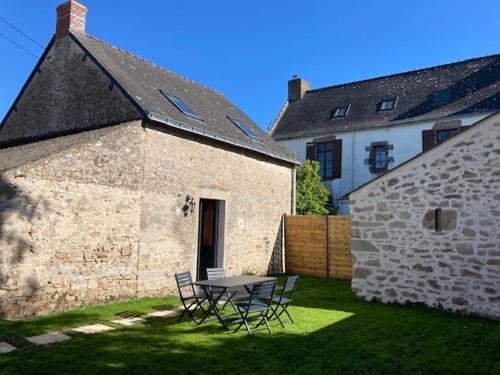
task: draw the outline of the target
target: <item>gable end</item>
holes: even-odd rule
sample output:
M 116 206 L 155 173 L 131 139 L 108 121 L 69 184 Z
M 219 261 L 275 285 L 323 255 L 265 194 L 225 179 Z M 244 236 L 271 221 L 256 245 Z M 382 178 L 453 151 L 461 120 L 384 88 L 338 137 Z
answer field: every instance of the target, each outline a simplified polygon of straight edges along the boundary
M 0 148 L 34 141 L 144 118 L 141 110 L 108 73 L 99 65 L 95 59 L 72 38 L 66 38 L 58 43 L 51 41 L 44 54 L 0 126 Z

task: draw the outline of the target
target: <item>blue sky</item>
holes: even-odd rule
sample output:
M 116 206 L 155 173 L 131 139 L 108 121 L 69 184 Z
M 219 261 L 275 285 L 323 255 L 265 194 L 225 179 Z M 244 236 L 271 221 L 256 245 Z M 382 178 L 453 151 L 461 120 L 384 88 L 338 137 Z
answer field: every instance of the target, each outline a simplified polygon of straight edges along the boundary
M 88 7 L 87 32 L 104 40 L 223 92 L 232 101 L 263 127 L 274 119 L 286 99 L 288 78 L 296 74 L 310 81 L 315 88 L 456 61 L 500 52 L 500 1 L 496 0 L 404 0 L 288 1 L 171 0 L 165 1 L 81 0 Z M 45 46 L 55 31 L 55 9 L 63 0 L 2 0 L 1 16 Z M 6 113 L 36 63 L 36 59 L 0 37 L 0 119 Z M 0 21 L 0 32 L 39 56 L 42 50 Z

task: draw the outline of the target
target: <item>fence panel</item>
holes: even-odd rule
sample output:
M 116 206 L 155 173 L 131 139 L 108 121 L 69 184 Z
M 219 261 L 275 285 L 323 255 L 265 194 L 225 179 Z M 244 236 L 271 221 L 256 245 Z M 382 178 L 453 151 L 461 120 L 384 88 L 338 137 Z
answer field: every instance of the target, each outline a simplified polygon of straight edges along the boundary
M 306 215 L 300 216 L 293 215 L 285 217 L 285 263 L 287 272 L 305 275 L 350 279 L 352 275 L 350 240 L 351 218 L 343 216 L 310 216 Z
M 334 278 L 347 279 L 352 279 L 351 244 L 351 218 L 343 216 L 330 216 L 328 219 L 328 225 L 329 269 L 329 276 Z

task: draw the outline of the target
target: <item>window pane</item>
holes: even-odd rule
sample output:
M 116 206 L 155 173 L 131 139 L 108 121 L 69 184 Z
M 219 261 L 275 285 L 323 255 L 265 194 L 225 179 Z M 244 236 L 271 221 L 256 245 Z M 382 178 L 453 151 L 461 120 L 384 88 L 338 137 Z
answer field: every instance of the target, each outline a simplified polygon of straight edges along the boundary
M 389 98 L 391 99 L 386 99 L 381 102 L 380 105 L 380 110 L 391 110 L 396 108 L 396 104 L 397 98 Z
M 433 104 L 443 104 L 447 103 L 450 99 L 450 93 L 451 95 L 450 89 L 444 89 L 434 93 L 433 98 Z
M 331 118 L 342 117 L 346 116 L 349 109 L 349 105 L 347 105 L 345 106 L 337 107 L 332 111 L 330 116 Z
M 332 177 L 333 175 L 333 162 L 334 161 L 330 160 L 326 162 L 326 176 L 324 177 Z
M 380 146 L 375 146 L 373 151 L 374 153 L 373 167 L 378 170 L 383 170 L 387 168 L 387 147 L 384 145 Z
M 228 116 L 227 116 L 241 131 L 251 138 L 255 139 L 260 140 L 260 139 L 254 131 L 247 126 L 241 121 L 237 119 L 232 118 Z
M 333 142 L 325 142 L 323 143 L 319 143 L 316 145 L 317 155 L 317 160 L 320 165 L 320 176 L 323 178 L 331 178 L 333 175 Z
M 162 94 L 168 98 L 180 111 L 187 115 L 192 117 L 199 118 L 198 114 L 191 109 L 182 99 L 173 95 L 167 94 L 160 90 Z
M 436 141 L 439 142 L 443 141 L 449 137 L 457 133 L 458 131 L 458 129 L 448 129 L 444 130 L 441 130 L 436 132 Z

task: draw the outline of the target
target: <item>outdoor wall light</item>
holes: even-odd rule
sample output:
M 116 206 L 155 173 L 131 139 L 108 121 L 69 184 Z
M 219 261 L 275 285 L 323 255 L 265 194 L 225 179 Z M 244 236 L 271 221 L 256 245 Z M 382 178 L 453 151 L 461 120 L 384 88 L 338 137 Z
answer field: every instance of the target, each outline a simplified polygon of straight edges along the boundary
M 192 213 L 195 211 L 196 206 L 196 202 L 194 201 L 194 197 L 190 197 L 190 195 L 187 195 L 185 201 L 185 203 L 182 209 L 184 213 L 184 216 L 187 216 L 189 211 Z

